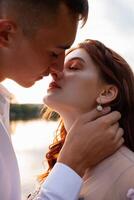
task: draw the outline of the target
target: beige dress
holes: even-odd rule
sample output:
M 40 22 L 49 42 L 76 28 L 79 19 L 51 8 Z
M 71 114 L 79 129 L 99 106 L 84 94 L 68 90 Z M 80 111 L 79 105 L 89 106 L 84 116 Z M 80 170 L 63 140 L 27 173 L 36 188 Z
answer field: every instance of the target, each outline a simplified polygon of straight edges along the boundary
M 124 146 L 123 146 L 114 154 L 99 164 L 89 172 L 87 170 L 86 175 L 86 179 L 83 184 L 80 195 L 80 199 L 89 200 L 126 200 L 130 199 L 127 196 L 128 191 L 130 188 L 134 188 L 134 153 Z

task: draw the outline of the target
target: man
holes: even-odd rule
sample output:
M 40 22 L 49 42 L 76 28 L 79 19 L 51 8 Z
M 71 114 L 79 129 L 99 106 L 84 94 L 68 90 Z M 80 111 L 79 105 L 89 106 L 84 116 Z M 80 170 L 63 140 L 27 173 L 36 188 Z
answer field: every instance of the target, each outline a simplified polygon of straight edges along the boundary
M 88 4 L 86 0 L 44 0 L 1 0 L 0 3 L 0 81 L 9 78 L 14 80 L 21 85 L 25 87 L 30 87 L 38 80 L 51 73 L 56 76 L 62 76 L 62 71 L 65 54 L 65 50 L 70 47 L 74 40 L 79 19 L 86 21 L 88 12 Z M 69 200 L 77 199 L 82 183 L 82 177 L 87 167 L 90 167 L 114 152 L 123 142 L 121 131 L 117 122 L 121 115 L 117 112 L 110 113 L 106 116 L 99 117 L 109 112 L 111 110 L 107 109 L 102 112 L 99 112 L 95 110 L 82 116 L 82 118 L 75 121 L 68 135 L 65 143 L 59 156 L 58 161 L 46 181 L 42 186 L 38 199 L 43 200 Z M 7 127 L 2 117 L 1 116 L 0 131 L 0 200 L 20 200 L 20 186 L 19 173 L 16 159 L 10 139 L 7 133 Z M 0 98 L 1 102 L 1 108 L 6 107 L 7 97 L 2 91 Z M 83 161 L 83 155 L 88 155 L 84 163 Z M 77 133 L 77 138 L 76 140 L 75 133 Z M 2 113 L 4 117 L 7 114 Z

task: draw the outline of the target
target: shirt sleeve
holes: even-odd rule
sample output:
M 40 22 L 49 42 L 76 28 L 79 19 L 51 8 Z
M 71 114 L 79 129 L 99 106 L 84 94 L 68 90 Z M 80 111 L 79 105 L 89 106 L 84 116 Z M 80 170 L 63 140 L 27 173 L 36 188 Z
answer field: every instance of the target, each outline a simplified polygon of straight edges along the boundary
M 74 171 L 71 168 L 64 164 L 57 162 L 53 168 L 49 175 L 43 184 L 39 194 L 37 198 L 37 200 L 74 200 L 78 199 L 81 187 L 83 182 L 81 177 Z

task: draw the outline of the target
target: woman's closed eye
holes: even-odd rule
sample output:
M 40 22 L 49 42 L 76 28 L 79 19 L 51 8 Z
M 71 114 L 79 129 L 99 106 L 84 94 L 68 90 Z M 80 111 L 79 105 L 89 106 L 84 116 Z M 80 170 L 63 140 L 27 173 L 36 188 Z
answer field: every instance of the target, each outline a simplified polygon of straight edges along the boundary
M 68 63 L 70 62 L 66 63 L 64 68 L 67 70 L 76 71 L 81 69 L 82 67 L 83 66 L 79 63 Z
M 80 69 L 78 66 L 69 66 L 68 69 L 71 70 L 76 71 Z

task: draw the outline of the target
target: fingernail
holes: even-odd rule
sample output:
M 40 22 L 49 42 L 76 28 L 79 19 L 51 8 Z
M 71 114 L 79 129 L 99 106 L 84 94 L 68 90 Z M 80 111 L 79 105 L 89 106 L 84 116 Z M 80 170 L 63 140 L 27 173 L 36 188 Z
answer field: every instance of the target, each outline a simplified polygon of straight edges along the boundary
M 104 107 L 102 111 L 104 113 L 110 112 L 111 111 L 111 107 Z

